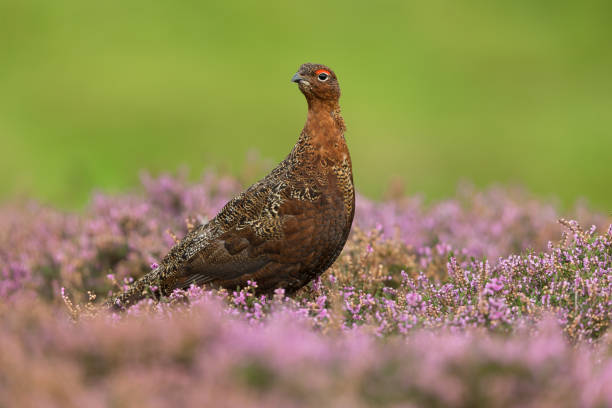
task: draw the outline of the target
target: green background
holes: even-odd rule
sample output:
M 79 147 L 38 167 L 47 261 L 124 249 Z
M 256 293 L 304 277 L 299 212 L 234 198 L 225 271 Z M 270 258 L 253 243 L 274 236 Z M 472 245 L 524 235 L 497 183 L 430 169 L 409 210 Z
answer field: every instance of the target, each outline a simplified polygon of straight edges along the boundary
M 583 196 L 599 208 L 612 208 L 612 1 L 341 1 L 337 2 L 209 1 L 170 1 L 0 0 L 0 198 L 25 195 L 72 208 L 85 203 L 92 189 L 119 191 L 137 185 L 139 170 L 172 172 L 186 163 L 195 179 L 206 167 L 219 166 L 238 172 L 243 166 L 250 149 L 275 162 L 283 159 L 295 142 L 305 119 L 306 105 L 296 86 L 288 81 L 302 62 L 318 62 L 332 66 L 341 80 L 343 108 L 358 190 L 379 198 L 393 178 L 402 178 L 407 192 L 422 192 L 429 200 L 452 194 L 460 180 L 469 180 L 482 187 L 494 182 L 522 184 L 546 196 L 559 196 L 566 205 Z

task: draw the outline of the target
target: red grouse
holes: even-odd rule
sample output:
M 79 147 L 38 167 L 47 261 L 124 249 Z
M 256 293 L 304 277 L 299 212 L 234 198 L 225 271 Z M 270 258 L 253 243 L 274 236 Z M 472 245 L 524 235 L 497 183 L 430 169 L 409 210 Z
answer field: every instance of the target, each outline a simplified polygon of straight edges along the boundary
M 287 157 L 264 178 L 228 202 L 211 221 L 192 230 L 170 250 L 157 268 L 138 280 L 125 292 L 108 300 L 108 305 L 117 308 L 128 307 L 144 297 L 150 286 L 157 285 L 160 295 L 168 295 L 176 288 L 186 288 L 193 284 L 232 289 L 246 285 L 249 280 L 258 282 L 258 293 L 269 293 L 278 288 L 284 288 L 289 295 L 320 275 L 336 260 L 347 240 L 354 216 L 354 192 L 351 160 L 344 136 L 345 126 L 339 107 L 340 89 L 336 75 L 325 65 L 305 63 L 292 78 L 306 98 L 308 109 L 306 122 L 297 142 Z

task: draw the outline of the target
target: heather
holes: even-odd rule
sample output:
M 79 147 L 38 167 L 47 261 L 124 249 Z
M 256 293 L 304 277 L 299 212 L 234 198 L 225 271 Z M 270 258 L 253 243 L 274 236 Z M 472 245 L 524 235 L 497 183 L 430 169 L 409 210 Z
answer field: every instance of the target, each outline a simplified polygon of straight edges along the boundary
M 209 172 L 195 184 L 180 176 L 142 177 L 142 189 L 122 195 L 96 194 L 82 212 L 65 212 L 33 202 L 9 202 L 0 207 L 0 320 L 0 406 L 237 406 L 524 406 L 612 406 L 612 342 L 609 328 L 612 317 L 612 219 L 580 205 L 566 212 L 517 188 L 492 187 L 483 191 L 461 185 L 453 199 L 427 204 L 420 198 L 396 194 L 380 203 L 358 196 L 355 225 L 342 255 L 328 272 L 290 299 L 280 289 L 271 297 L 254 296 L 256 281 L 242 290 L 219 291 L 194 287 L 158 301 L 153 296 L 122 313 L 108 313 L 99 306 L 110 291 L 117 291 L 148 270 L 187 229 L 212 217 L 241 186 L 235 179 Z

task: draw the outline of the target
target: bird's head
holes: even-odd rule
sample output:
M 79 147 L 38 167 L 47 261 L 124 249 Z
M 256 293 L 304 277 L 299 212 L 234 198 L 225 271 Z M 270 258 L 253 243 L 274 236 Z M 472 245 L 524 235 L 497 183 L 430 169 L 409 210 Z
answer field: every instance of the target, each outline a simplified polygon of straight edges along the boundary
M 306 63 L 301 65 L 296 74 L 292 77 L 291 81 L 297 83 L 299 88 L 309 102 L 316 100 L 328 102 L 337 102 L 340 97 L 340 88 L 335 73 L 327 66 L 319 64 Z

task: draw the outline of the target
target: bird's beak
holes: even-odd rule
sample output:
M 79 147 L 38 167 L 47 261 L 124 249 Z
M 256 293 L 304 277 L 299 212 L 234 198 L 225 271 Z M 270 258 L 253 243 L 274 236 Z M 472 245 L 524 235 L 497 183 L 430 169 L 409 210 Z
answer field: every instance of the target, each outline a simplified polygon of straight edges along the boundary
M 297 73 L 291 78 L 291 82 L 299 83 L 301 81 L 305 79 L 298 73 Z

